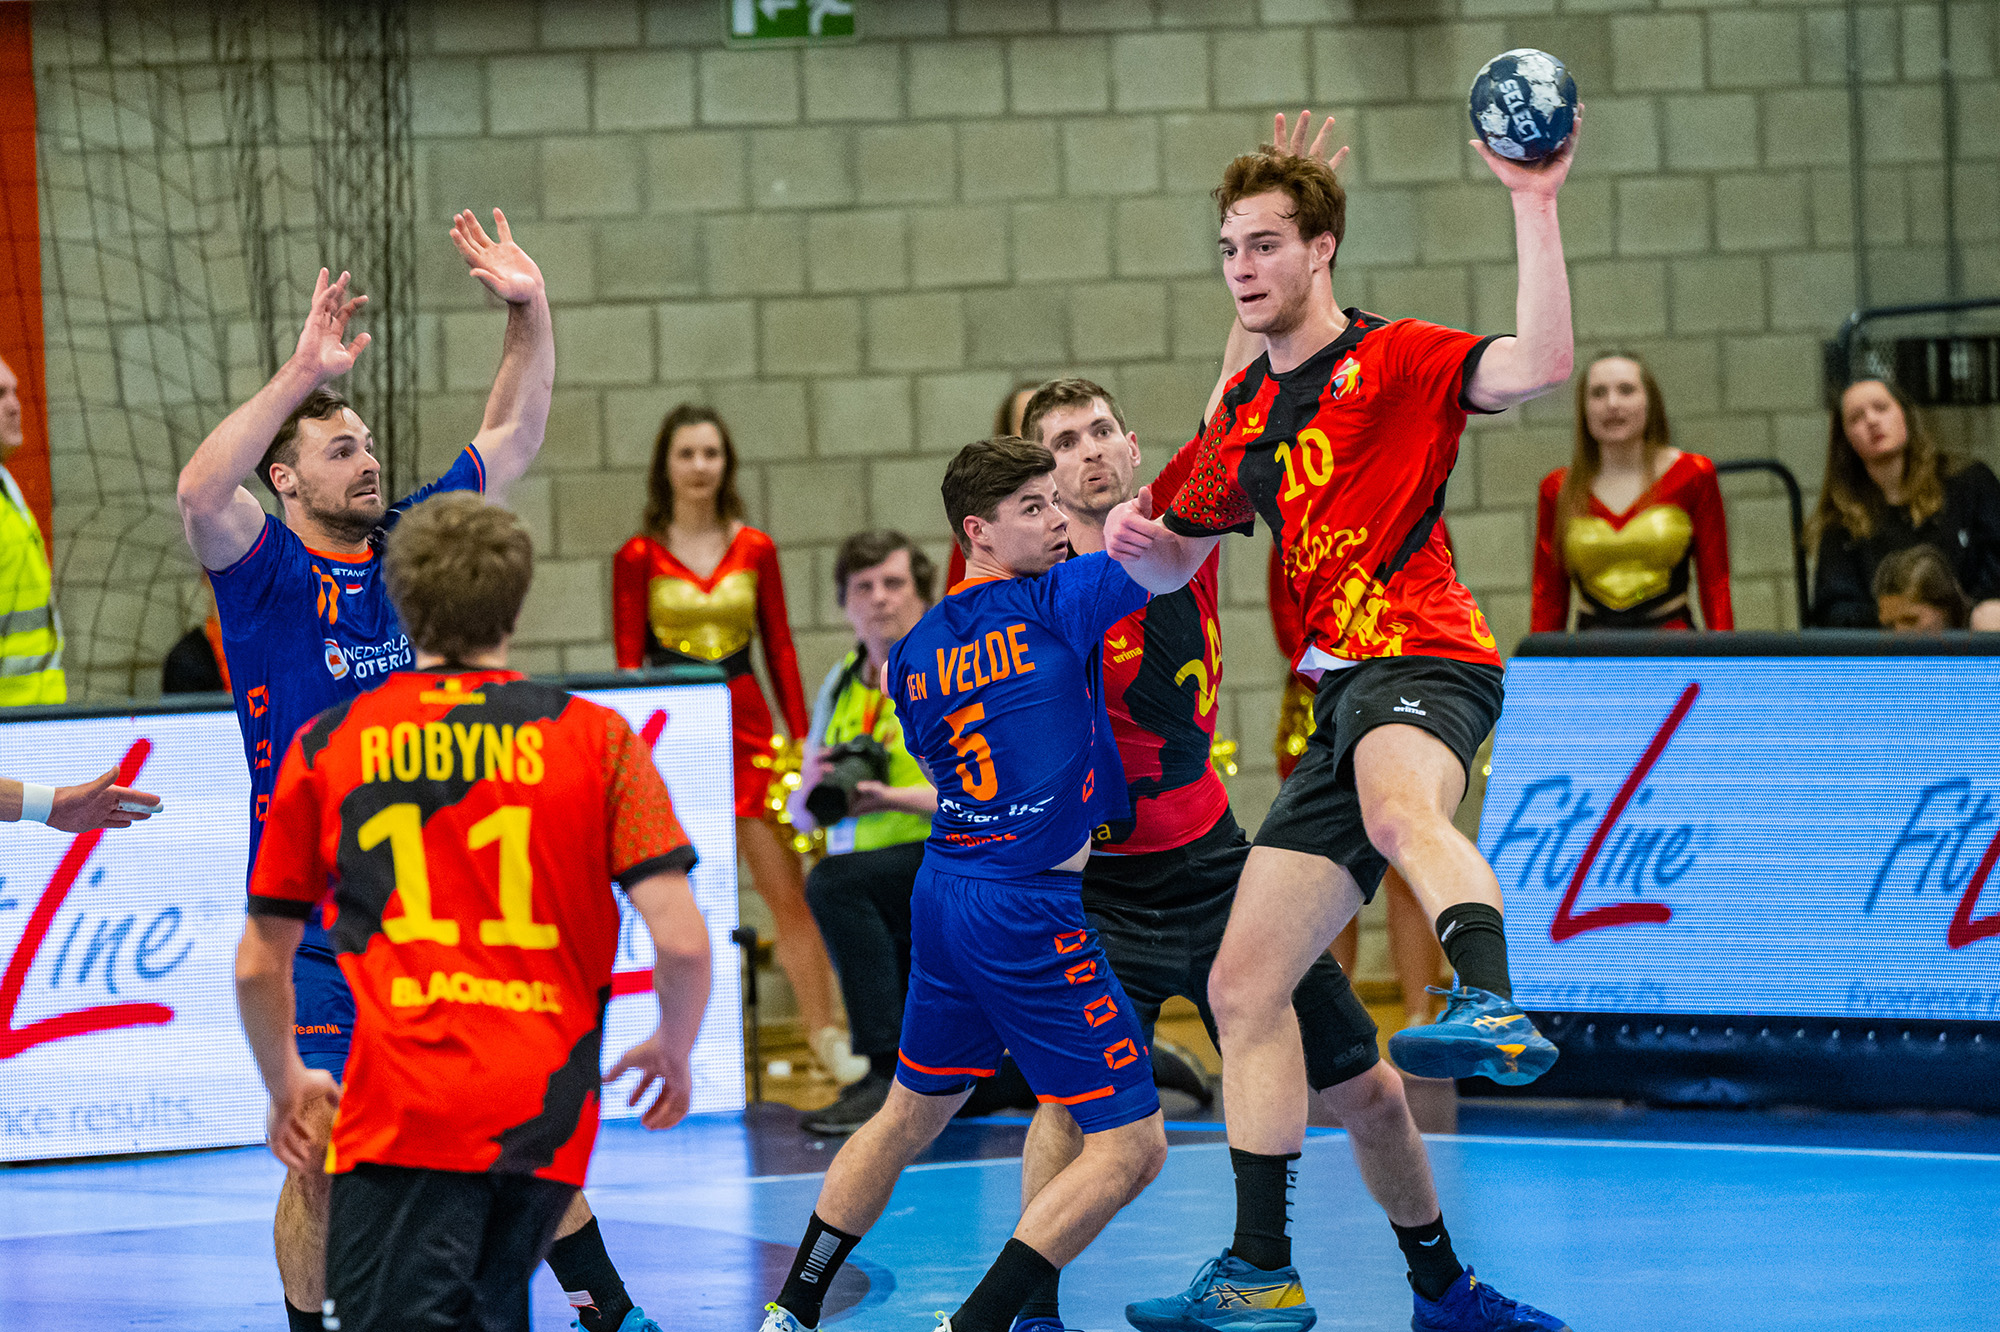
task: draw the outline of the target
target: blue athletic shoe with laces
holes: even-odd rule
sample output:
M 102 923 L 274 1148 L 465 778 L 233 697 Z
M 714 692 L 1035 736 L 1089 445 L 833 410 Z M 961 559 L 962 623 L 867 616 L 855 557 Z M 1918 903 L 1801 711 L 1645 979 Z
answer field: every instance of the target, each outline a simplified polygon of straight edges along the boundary
M 1436 1022 L 1399 1031 L 1389 1039 L 1390 1057 L 1402 1070 L 1414 1076 L 1445 1079 L 1485 1076 L 1502 1085 L 1520 1085 L 1534 1081 L 1552 1066 L 1560 1051 L 1538 1031 L 1525 1012 L 1509 1000 L 1474 986 L 1445 990 L 1430 986 L 1429 993 L 1448 995 L 1447 1006 Z
M 1419 1292 L 1413 1292 L 1414 1312 L 1411 1324 L 1412 1332 L 1572 1332 L 1561 1319 L 1501 1295 L 1489 1285 L 1479 1281 L 1468 1267 L 1437 1301 L 1428 1300 Z
M 1271 1271 L 1259 1269 L 1225 1251 L 1204 1265 L 1187 1288 L 1178 1295 L 1131 1304 L 1125 1309 L 1128 1322 L 1141 1332 L 1305 1332 L 1317 1321 L 1316 1309 L 1306 1303 L 1297 1268 L 1289 1266 Z
M 1012 1326 L 1011 1332 L 1079 1332 L 1079 1330 L 1066 1328 L 1060 1319 L 1045 1317 L 1018 1317 Z

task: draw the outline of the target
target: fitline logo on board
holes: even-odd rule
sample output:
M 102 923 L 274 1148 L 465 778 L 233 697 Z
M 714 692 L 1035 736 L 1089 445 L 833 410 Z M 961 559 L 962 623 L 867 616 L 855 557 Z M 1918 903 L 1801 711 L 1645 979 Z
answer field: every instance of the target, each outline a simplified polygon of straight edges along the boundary
M 1577 901 L 1609 838 L 1637 796 L 1642 805 L 1650 795 L 1640 790 L 1692 709 L 1702 686 L 1690 681 L 1621 786 L 1572 871 L 1549 930 L 1551 942 L 1560 943 L 1593 930 L 1641 924 L 1667 924 L 1674 914 L 1666 903 L 1627 900 L 1576 912 Z M 1947 861 L 1939 872 L 1939 885 L 1950 887 L 1957 855 L 1973 829 L 1994 818 L 1987 796 L 1972 802 L 1970 780 L 1962 777 L 1931 784 L 1918 794 L 1904 827 L 1885 855 L 1862 911 L 1871 913 L 1900 856 L 1931 848 L 1915 887 L 1919 892 L 1940 854 Z M 1527 785 L 1489 857 L 1495 868 L 1511 844 L 1525 841 L 1533 844 L 1519 877 L 1523 887 L 1535 860 L 1547 851 L 1543 877 L 1553 885 L 1552 869 L 1569 829 L 1588 814 L 1588 792 L 1578 797 L 1568 820 L 1541 824 L 1523 822 L 1537 797 L 1552 792 L 1559 810 L 1568 805 L 1572 780 L 1564 776 L 1540 779 Z M 1599 880 L 1630 881 L 1635 889 L 1649 860 L 1657 883 L 1668 887 L 1693 867 L 1692 853 L 1672 864 L 1693 839 L 1693 825 L 1683 825 L 1667 835 L 1634 833 L 1612 853 Z M 1964 883 L 1964 890 L 1945 935 L 1948 949 L 1955 950 L 2000 935 L 2000 908 L 1977 918 L 1973 913 L 2000 856 L 2000 831 L 1996 833 Z M 1928 828 L 1925 818 L 1954 794 L 1958 795 L 1962 822 L 1945 829 Z
M 163 1025 L 175 1019 L 175 1009 L 161 1003 L 135 1002 L 98 1005 L 50 1016 L 17 1028 L 13 1021 L 29 973 L 57 915 L 104 834 L 101 830 L 78 835 L 58 864 L 27 923 L 0 982 L 0 1062 L 16 1056 L 36 1046 L 86 1034 L 131 1027 Z M 133 786 L 154 745 L 144 737 L 134 742 L 119 765 L 118 785 Z

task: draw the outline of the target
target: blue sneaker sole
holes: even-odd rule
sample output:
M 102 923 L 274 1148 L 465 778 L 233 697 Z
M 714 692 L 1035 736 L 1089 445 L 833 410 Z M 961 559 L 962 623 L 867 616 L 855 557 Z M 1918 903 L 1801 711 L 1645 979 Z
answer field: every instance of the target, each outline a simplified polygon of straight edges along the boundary
M 1502 1085 L 1522 1085 L 1533 1082 L 1552 1067 L 1560 1051 L 1538 1033 L 1532 1042 L 1497 1041 L 1484 1035 L 1459 1036 L 1440 1032 L 1435 1024 L 1395 1033 L 1389 1040 L 1389 1051 L 1394 1064 L 1412 1076 L 1445 1079 L 1484 1076 Z M 1524 1044 L 1517 1053 L 1502 1049 L 1502 1045 Z
M 1248 1309 L 1235 1314 L 1225 1314 L 1212 1320 L 1198 1319 L 1179 1313 L 1148 1314 L 1139 1304 L 1127 1305 L 1125 1313 L 1128 1323 L 1141 1332 L 1307 1332 L 1317 1321 L 1316 1311 L 1310 1306 L 1297 1306 L 1281 1310 Z

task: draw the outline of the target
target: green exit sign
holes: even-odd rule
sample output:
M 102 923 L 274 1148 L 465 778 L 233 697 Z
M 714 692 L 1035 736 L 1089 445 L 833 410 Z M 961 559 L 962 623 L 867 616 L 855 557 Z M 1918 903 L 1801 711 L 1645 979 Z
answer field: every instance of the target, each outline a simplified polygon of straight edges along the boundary
M 729 39 L 732 44 L 778 43 L 852 39 L 856 34 L 855 0 L 725 0 Z

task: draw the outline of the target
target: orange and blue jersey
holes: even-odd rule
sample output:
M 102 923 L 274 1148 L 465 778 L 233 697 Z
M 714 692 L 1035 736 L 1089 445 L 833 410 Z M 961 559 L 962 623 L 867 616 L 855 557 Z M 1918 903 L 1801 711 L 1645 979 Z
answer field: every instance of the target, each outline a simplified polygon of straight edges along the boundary
M 1106 708 L 1101 656 L 1105 631 L 1146 602 L 1149 595 L 1106 555 L 1100 553 L 1069 559 L 1039 576 L 969 580 L 954 587 L 888 654 L 885 673 L 910 752 L 923 760 L 938 788 L 938 804 L 925 861 L 952 874 L 1003 879 L 1046 870 L 1071 858 L 1110 817 L 1129 818 L 1129 801 Z
M 338 554 L 312 550 L 276 516 L 268 516 L 254 546 L 233 564 L 209 572 L 219 615 L 224 654 L 250 774 L 249 869 L 253 869 L 286 746 L 316 715 L 385 681 L 391 672 L 414 667 L 414 654 L 380 577 L 380 549 L 384 536 L 405 511 L 437 492 L 485 489 L 484 466 L 476 450 L 468 445 L 442 476 L 391 506 L 361 554 Z M 300 951 L 298 1040 L 302 1051 L 345 1052 L 353 1011 L 324 932 L 311 922 Z
M 909 750 L 923 760 L 938 785 L 938 809 L 911 899 L 911 966 L 896 1077 L 919 1095 L 950 1095 L 995 1072 L 1002 1052 L 1010 1052 L 1041 1101 L 1065 1105 L 1085 1134 L 1137 1121 L 1158 1111 L 1144 1034 L 1082 910 L 1080 873 L 1051 869 L 1072 858 L 1109 817 L 1130 818 L 1130 804 L 1107 711 L 1101 658 L 1106 630 L 1147 602 L 1147 593 L 1104 553 L 1070 558 L 1041 576 L 962 582 L 890 651 L 885 669 Z

